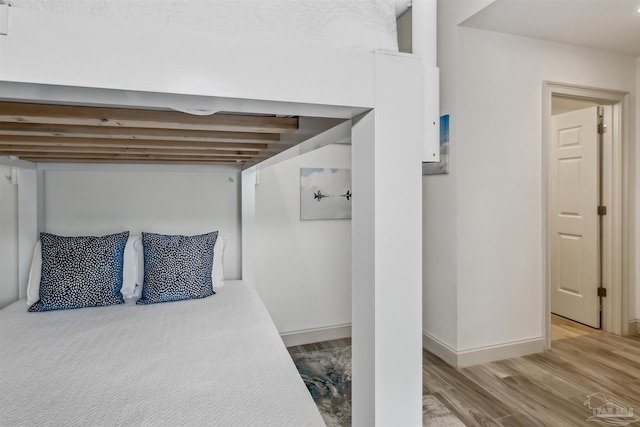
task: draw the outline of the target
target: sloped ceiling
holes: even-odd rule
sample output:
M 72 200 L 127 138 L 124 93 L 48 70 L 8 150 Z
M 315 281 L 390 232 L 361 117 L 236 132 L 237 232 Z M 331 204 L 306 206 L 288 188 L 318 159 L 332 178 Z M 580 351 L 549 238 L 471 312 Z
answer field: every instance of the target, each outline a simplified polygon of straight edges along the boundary
M 636 57 L 640 57 L 640 0 L 496 0 L 461 24 L 464 26 L 551 41 L 622 53 Z

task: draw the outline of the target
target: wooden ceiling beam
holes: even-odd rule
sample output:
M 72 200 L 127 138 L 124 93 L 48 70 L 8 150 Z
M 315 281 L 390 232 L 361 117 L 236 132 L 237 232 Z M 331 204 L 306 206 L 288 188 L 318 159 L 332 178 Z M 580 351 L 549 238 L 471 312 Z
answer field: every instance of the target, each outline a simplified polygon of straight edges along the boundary
M 112 164 L 116 163 L 121 164 L 190 164 L 217 165 L 239 165 L 243 163 L 229 160 L 176 160 L 154 159 L 139 160 L 131 159 L 121 159 L 117 160 L 107 159 L 83 159 L 51 158 L 24 157 L 23 160 L 39 163 L 107 163 Z
M 205 142 L 197 141 L 148 140 L 110 139 L 69 138 L 61 137 L 54 138 L 48 137 L 20 136 L 14 136 L 0 135 L 0 150 L 3 146 L 10 145 L 15 145 L 49 147 L 102 147 L 123 148 L 150 148 L 161 149 L 202 150 L 215 149 L 229 151 L 260 151 L 268 148 L 268 144 L 246 143 Z
M 98 107 L 0 102 L 0 122 L 53 124 L 62 125 L 79 125 L 142 128 L 203 130 L 214 131 L 274 133 L 292 133 L 298 130 L 298 117 L 283 117 L 229 114 L 215 114 L 207 116 L 193 115 L 175 111 L 133 109 Z
M 97 154 L 83 153 L 79 154 L 75 153 L 55 153 L 45 152 L 43 153 L 31 153 L 27 155 L 18 157 L 24 160 L 30 160 L 35 158 L 40 159 L 48 159 L 51 161 L 79 160 L 77 161 L 103 160 L 135 160 L 139 161 L 150 160 L 162 160 L 171 161 L 175 160 L 192 161 L 222 161 L 234 163 L 239 163 L 249 159 L 237 159 L 233 157 L 205 156 L 179 155 L 175 155 L 135 154 Z
M 86 147 L 52 147 L 8 145 L 6 146 L 0 146 L 0 155 L 11 155 L 21 157 L 27 155 L 50 153 L 58 155 L 67 154 L 117 154 L 140 155 L 152 155 L 175 156 L 185 155 L 194 156 L 209 156 L 226 157 L 246 159 L 258 155 L 259 151 L 241 151 L 237 152 L 217 150 L 200 150 L 196 151 L 190 150 L 176 150 L 172 149 L 166 150 L 162 149 L 144 148 L 139 149 L 133 148 L 108 148 Z
M 88 138 L 137 139 L 189 141 L 244 143 L 271 143 L 280 141 L 280 133 L 235 132 L 165 129 L 143 128 L 131 128 L 100 126 L 62 125 L 35 123 L 26 123 L 0 122 L 0 135 L 25 136 Z

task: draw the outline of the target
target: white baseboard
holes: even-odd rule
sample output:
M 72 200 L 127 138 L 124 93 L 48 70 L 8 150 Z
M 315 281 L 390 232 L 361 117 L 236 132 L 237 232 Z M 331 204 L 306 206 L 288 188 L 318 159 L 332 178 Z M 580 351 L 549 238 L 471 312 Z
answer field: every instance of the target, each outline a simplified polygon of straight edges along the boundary
M 457 368 L 457 355 L 455 350 L 446 344 L 434 337 L 429 334 L 423 330 L 423 348 L 427 350 L 441 359 L 451 366 Z
M 301 345 L 336 339 L 351 337 L 351 324 L 343 324 L 326 327 L 302 330 L 280 333 L 281 337 L 286 347 Z
M 635 320 L 630 320 L 629 323 L 628 327 L 629 335 L 633 335 L 640 334 L 640 319 L 633 319 Z
M 518 357 L 541 352 L 544 350 L 544 340 L 542 337 L 517 341 L 467 350 L 457 351 L 436 338 L 423 331 L 423 347 L 440 358 L 448 364 L 456 368 L 462 368 L 509 358 Z

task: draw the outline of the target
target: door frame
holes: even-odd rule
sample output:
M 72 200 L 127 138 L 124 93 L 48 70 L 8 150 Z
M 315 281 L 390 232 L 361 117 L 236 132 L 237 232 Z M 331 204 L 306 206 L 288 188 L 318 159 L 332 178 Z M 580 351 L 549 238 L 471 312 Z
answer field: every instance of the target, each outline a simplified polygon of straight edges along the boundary
M 603 298 L 601 329 L 619 335 L 628 335 L 628 320 L 629 306 L 622 301 L 628 301 L 629 289 L 629 230 L 629 170 L 623 159 L 628 158 L 628 112 L 629 94 L 624 92 L 545 81 L 543 85 L 542 120 L 542 212 L 543 225 L 542 229 L 543 299 L 542 326 L 545 350 L 551 348 L 551 317 L 550 313 L 551 301 L 551 257 L 550 166 L 552 97 L 556 95 L 594 101 L 600 104 L 613 106 L 612 129 L 613 140 L 610 147 L 605 147 L 603 155 L 603 178 L 602 198 L 607 210 L 602 222 L 602 257 L 603 285 L 607 290 L 607 297 Z

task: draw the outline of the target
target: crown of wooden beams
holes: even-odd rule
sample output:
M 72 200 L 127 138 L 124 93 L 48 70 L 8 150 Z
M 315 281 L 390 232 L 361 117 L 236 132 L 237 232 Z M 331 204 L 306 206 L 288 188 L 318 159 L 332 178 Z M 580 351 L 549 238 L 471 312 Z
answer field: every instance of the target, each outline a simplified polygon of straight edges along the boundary
M 24 160 L 40 162 L 101 162 L 124 163 L 187 163 L 236 164 L 261 160 L 288 148 L 287 144 L 280 143 L 281 134 L 297 132 L 299 121 L 297 117 L 283 117 L 256 115 L 226 114 L 215 114 L 207 116 L 197 116 L 175 111 L 170 111 L 0 102 L 0 155 L 16 156 Z

